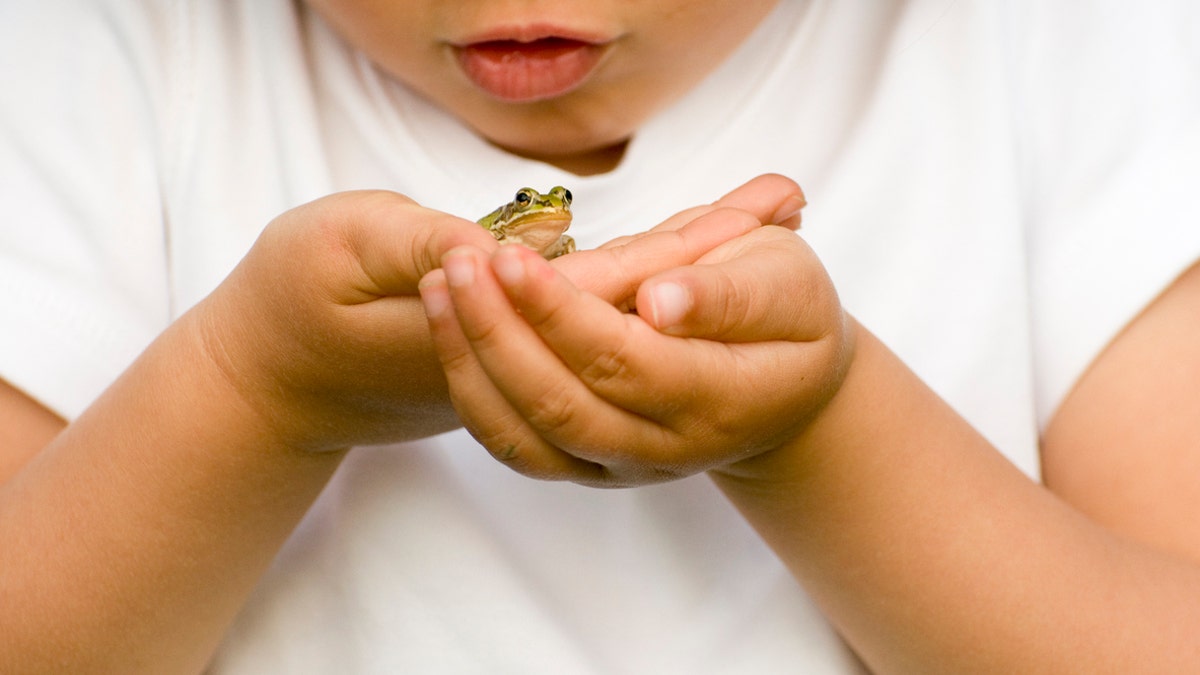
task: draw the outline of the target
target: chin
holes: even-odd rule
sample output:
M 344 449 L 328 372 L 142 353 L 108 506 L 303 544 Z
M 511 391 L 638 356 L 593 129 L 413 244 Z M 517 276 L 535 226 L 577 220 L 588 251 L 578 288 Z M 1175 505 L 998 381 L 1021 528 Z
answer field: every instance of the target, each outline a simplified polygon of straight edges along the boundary
M 519 156 L 547 163 L 578 175 L 587 175 L 607 172 L 616 167 L 623 157 L 629 139 L 618 139 L 601 145 L 582 144 L 564 149 L 560 146 L 546 147 L 538 145 L 524 147 L 509 145 L 491 141 L 495 145 L 506 151 Z
M 486 124 L 475 129 L 493 144 L 515 154 L 536 158 L 563 158 L 609 151 L 616 146 L 623 147 L 632 135 L 632 129 L 613 129 L 607 125 L 601 129 L 571 123 L 561 116 L 554 116 L 544 121 L 524 122 L 515 128 L 488 129 Z

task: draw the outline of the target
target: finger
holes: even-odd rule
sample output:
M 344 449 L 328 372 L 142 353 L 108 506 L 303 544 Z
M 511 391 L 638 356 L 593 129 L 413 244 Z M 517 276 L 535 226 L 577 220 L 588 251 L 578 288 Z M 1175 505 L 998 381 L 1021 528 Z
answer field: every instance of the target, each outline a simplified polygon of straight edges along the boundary
M 595 393 L 573 368 L 581 365 L 569 359 L 576 352 L 589 349 L 600 351 L 605 347 L 587 347 L 584 343 L 602 345 L 617 353 L 628 340 L 624 332 L 632 319 L 600 300 L 576 289 L 535 253 L 519 247 L 501 247 L 490 265 L 481 252 L 454 250 L 446 257 L 445 267 L 449 290 L 462 332 L 481 367 L 511 406 L 549 443 L 583 459 L 608 466 L 616 463 L 615 454 L 623 449 L 663 447 L 665 431 L 653 421 Z M 506 277 L 522 276 L 520 283 L 535 287 L 553 286 L 557 306 L 540 308 L 546 312 L 569 311 L 574 317 L 585 316 L 576 326 L 574 351 L 568 355 L 551 350 L 543 340 L 536 325 L 511 304 L 494 271 Z M 668 339 L 641 323 L 642 332 L 656 340 Z
M 674 214 L 664 221 L 646 231 L 615 238 L 601 245 L 598 249 L 604 249 L 628 245 L 653 234 L 678 230 L 694 220 L 718 208 L 715 204 L 707 204 L 688 208 Z
M 703 207 L 703 213 L 677 229 L 665 229 L 649 232 L 620 246 L 579 252 L 555 260 L 552 264 L 577 287 L 618 307 L 631 306 L 638 287 L 648 277 L 669 269 L 691 264 L 720 245 L 761 227 L 761 222 L 749 213 L 736 209 Z
M 712 204 L 689 208 L 672 216 L 646 233 L 637 234 L 614 239 L 599 248 L 606 248 L 625 245 L 650 233 L 680 229 L 692 221 L 720 208 L 740 209 L 752 215 L 762 225 L 774 224 L 793 230 L 799 229 L 801 221 L 801 211 L 807 204 L 803 191 L 795 181 L 778 174 L 765 174 L 754 178 L 731 191 Z
M 601 399 L 656 425 L 669 424 L 672 414 L 684 407 L 692 392 L 697 363 L 686 357 L 680 359 L 678 350 L 688 348 L 678 340 L 661 335 L 636 316 L 621 313 L 606 303 L 575 287 L 549 265 L 524 251 L 499 250 L 493 257 L 492 266 L 505 294 L 526 324 L 583 385 Z M 675 358 L 665 359 L 659 356 L 671 351 Z
M 716 206 L 741 209 L 752 214 L 764 224 L 772 224 L 794 230 L 799 228 L 801 221 L 801 211 L 807 203 L 803 191 L 795 181 L 778 174 L 765 174 L 754 178 L 724 196 L 716 202 Z
M 619 307 L 632 306 L 633 289 L 650 275 L 674 267 L 689 264 L 716 246 L 740 236 L 756 227 L 774 223 L 789 229 L 799 229 L 800 212 L 806 203 L 803 192 L 795 182 L 778 174 L 766 174 L 753 179 L 727 194 L 713 204 L 691 208 L 676 214 L 648 232 L 615 239 L 595 249 L 560 258 L 557 262 L 564 274 L 579 286 Z
M 601 464 L 628 483 L 642 483 L 689 475 L 717 466 L 739 452 L 761 446 L 744 440 L 758 433 L 746 431 L 744 405 L 747 395 L 760 399 L 763 383 L 784 385 L 804 360 L 799 351 L 781 342 L 747 345 L 738 351 L 723 343 L 705 340 L 684 340 L 662 335 L 636 316 L 618 313 L 609 305 L 576 289 L 543 260 L 531 252 L 501 249 L 491 258 L 496 275 L 520 316 L 588 391 L 634 416 L 594 414 L 595 408 L 578 408 L 580 425 L 557 424 L 546 436 L 576 455 Z M 499 350 L 493 356 L 500 366 L 520 357 L 521 347 L 507 340 L 508 355 Z M 543 376 L 533 370 L 525 375 L 530 378 Z M 495 377 L 502 369 L 487 367 Z M 583 434 L 583 442 L 571 438 Z M 522 372 L 514 367 L 510 376 Z
M 527 423 L 493 384 L 479 362 L 460 326 L 452 305 L 452 300 L 444 272 L 437 270 L 424 277 L 419 286 L 436 352 L 443 367 L 454 407 L 465 427 L 495 458 L 521 474 L 534 478 L 548 480 L 572 480 L 585 483 L 601 482 L 605 472 L 601 467 L 569 455 L 543 440 Z
M 641 316 L 648 323 L 666 334 L 684 337 L 697 337 L 725 342 L 756 342 L 778 340 L 805 342 L 819 339 L 831 325 L 840 325 L 836 317 L 840 309 L 832 284 L 810 248 L 797 236 L 779 228 L 761 228 L 720 249 L 699 264 L 673 269 L 649 279 L 638 291 L 637 304 Z
M 349 300 L 368 301 L 382 295 L 405 295 L 415 293 L 420 280 L 425 274 L 439 266 L 443 255 L 455 246 L 472 245 L 491 251 L 497 245 L 493 237 L 478 225 L 454 216 L 422 207 L 403 195 L 387 191 L 375 190 L 343 192 L 325 197 L 292 211 L 292 218 L 309 221 L 314 218 L 321 225 L 313 235 L 321 246 L 346 253 L 343 260 L 357 280 L 352 286 L 361 297 Z

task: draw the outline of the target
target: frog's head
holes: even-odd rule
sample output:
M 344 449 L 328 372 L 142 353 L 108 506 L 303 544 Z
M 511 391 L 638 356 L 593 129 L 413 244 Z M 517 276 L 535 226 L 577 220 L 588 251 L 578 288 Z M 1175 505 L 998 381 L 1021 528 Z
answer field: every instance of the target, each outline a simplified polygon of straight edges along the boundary
M 532 188 L 521 188 L 512 200 L 478 221 L 486 227 L 501 241 L 520 243 L 536 250 L 545 251 L 557 242 L 570 225 L 572 218 L 570 207 L 572 200 L 572 192 L 561 186 L 555 186 L 546 195 Z

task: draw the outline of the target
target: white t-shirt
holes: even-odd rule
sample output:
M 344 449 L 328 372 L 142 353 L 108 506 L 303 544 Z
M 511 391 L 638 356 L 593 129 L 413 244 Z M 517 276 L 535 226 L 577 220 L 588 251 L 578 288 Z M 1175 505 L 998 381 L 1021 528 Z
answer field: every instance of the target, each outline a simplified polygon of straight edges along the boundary
M 803 234 L 828 266 L 845 305 L 1023 470 L 1036 476 L 1038 430 L 1088 363 L 1127 321 L 1200 255 L 1200 202 L 1190 196 L 1200 176 L 1200 10 L 1189 4 L 999 2 L 786 0 L 739 52 L 690 95 L 644 125 L 615 172 L 584 178 L 500 152 L 378 71 L 307 12 L 284 0 L 196 1 L 46 0 L 0 5 L 0 350 L 0 376 L 68 417 L 78 414 L 170 321 L 220 283 L 272 217 L 295 205 L 343 188 L 387 188 L 464 217 L 486 213 L 519 186 L 569 185 L 576 196 L 573 234 L 584 248 L 650 226 L 679 209 L 714 199 L 754 175 L 774 170 L 798 179 L 809 197 Z M 355 449 L 294 534 L 236 622 L 214 663 L 215 672 L 680 673 L 854 672 L 858 663 L 780 564 L 703 476 L 652 488 L 610 492 L 530 481 L 497 464 L 462 431 L 399 447 Z

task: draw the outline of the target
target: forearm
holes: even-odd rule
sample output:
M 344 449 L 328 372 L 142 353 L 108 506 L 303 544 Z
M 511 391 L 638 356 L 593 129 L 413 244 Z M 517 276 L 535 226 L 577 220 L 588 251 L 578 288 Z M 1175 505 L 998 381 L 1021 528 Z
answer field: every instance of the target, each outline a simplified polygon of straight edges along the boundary
M 337 466 L 343 453 L 307 454 L 282 443 L 271 423 L 242 399 L 208 357 L 187 317 L 161 337 L 102 397 L 0 490 L 0 670 L 7 672 L 187 672 L 201 669 L 247 594 Z
M 885 672 L 1082 672 L 1148 670 L 1185 673 L 1200 664 L 1200 575 L 1192 566 L 1121 540 L 1088 521 L 1008 463 L 878 341 L 861 329 L 856 356 L 842 389 L 802 439 L 787 447 L 713 478 L 769 542 L 871 666 Z

